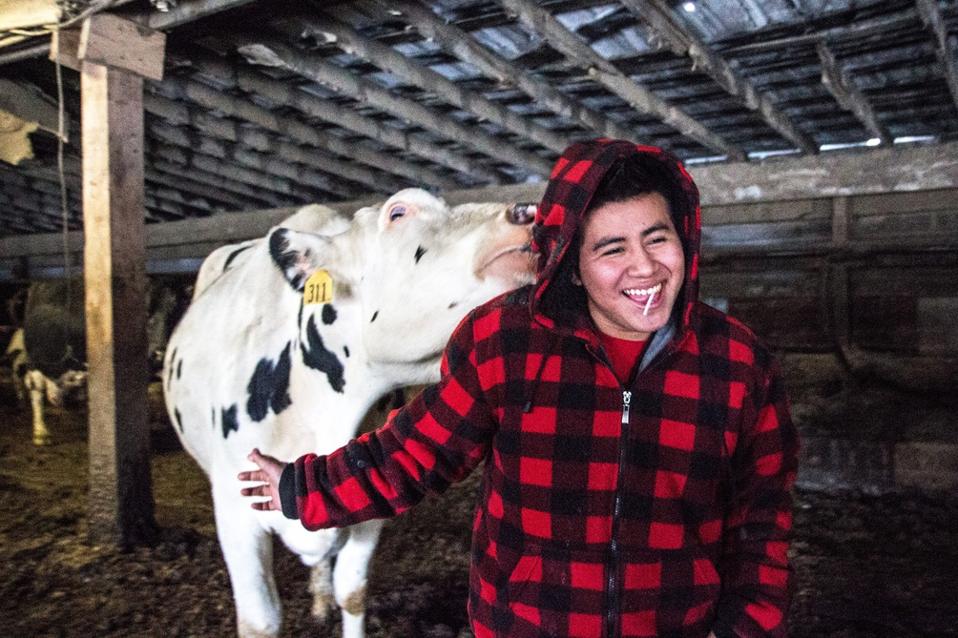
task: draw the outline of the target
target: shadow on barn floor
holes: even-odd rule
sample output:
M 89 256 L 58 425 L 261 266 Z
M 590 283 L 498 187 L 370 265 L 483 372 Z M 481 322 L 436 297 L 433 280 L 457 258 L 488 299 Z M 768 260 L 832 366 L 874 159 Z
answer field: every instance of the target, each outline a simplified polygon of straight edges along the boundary
M 9 404 L 0 409 L 0 560 L 5 567 L 0 587 L 0 636 L 125 638 L 136 636 L 219 638 L 235 635 L 229 582 L 215 536 L 207 480 L 179 447 L 161 416 L 155 422 L 153 476 L 157 518 L 163 530 L 158 545 L 125 552 L 86 543 L 86 431 L 82 410 L 50 412 L 50 424 L 56 443 L 38 450 L 30 444 L 29 414 Z M 958 636 L 958 598 L 954 594 L 958 547 L 958 499 L 909 490 L 890 493 L 849 489 L 834 491 L 799 489 L 796 495 L 796 530 L 792 553 L 797 575 L 791 622 L 793 637 L 893 638 Z M 476 475 L 441 497 L 427 502 L 388 524 L 372 567 L 368 635 L 372 638 L 464 638 L 472 635 L 466 627 L 465 606 L 471 503 L 477 484 Z M 310 620 L 306 569 L 284 548 L 275 557 L 277 578 L 284 602 L 284 636 L 339 637 L 337 622 L 320 628 Z M 809 408 L 806 388 L 819 388 L 819 379 L 792 392 L 800 419 L 839 418 L 830 402 L 813 399 Z M 836 433 L 837 421 L 802 431 Z

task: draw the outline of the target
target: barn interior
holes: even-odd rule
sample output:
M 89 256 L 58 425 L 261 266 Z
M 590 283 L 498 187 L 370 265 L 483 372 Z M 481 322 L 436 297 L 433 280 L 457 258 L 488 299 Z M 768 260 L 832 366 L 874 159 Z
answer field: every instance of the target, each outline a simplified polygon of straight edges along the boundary
M 944 590 L 957 539 L 958 446 L 954 414 L 958 366 L 958 48 L 958 5 L 947 0 L 444 0 L 261 2 L 249 0 L 0 0 L 0 295 L 11 301 L 32 281 L 85 276 L 88 313 L 92 293 L 111 300 L 112 314 L 101 317 L 100 344 L 137 344 L 147 280 L 165 279 L 188 287 L 206 254 L 218 246 L 257 237 L 307 203 L 322 203 L 348 214 L 408 186 L 424 187 L 451 202 L 539 200 L 554 159 L 574 140 L 605 136 L 663 147 L 681 158 L 701 189 L 703 230 L 702 296 L 755 329 L 780 354 L 803 441 L 797 514 L 795 636 L 958 636 L 958 607 Z M 0 534 L 12 544 L 8 560 L 24 562 L 3 587 L 15 635 L 152 635 L 150 612 L 167 619 L 173 635 L 232 635 L 231 604 L 222 565 L 199 577 L 190 560 L 218 560 L 204 478 L 158 431 L 170 427 L 162 408 L 146 411 L 147 387 L 122 382 L 91 385 L 89 404 L 54 413 L 55 444 L 35 450 L 29 440 L 29 412 L 6 391 L 3 498 L 45 523 L 30 530 L 30 519 L 13 515 Z M 426 601 L 447 591 L 461 601 L 468 536 L 437 507 L 396 523 L 386 549 L 408 577 L 416 567 L 406 554 L 429 541 L 442 556 L 421 588 L 384 575 L 370 636 L 466 636 L 464 610 Z M 107 601 L 125 584 L 160 586 L 171 596 L 216 596 L 174 616 Z M 107 611 L 91 622 L 63 629 L 71 585 L 55 582 L 65 563 L 77 572 L 70 583 L 95 582 L 103 597 L 88 602 Z M 158 544 L 122 555 L 103 548 L 126 534 L 123 512 L 152 517 L 153 500 L 163 531 Z M 35 510 L 9 495 L 21 491 L 33 503 L 48 476 L 69 477 L 68 464 L 80 483 L 58 482 L 53 497 L 77 502 L 63 510 Z M 113 377 L 137 355 L 118 347 L 106 369 L 89 372 Z M 291 602 L 292 626 L 306 632 L 308 600 Z M 57 562 L 58 534 L 79 538 L 67 563 Z M 19 322 L 12 304 L 4 304 L 2 336 L 8 339 Z M 282 556 L 290 589 L 306 576 Z M 885 556 L 904 546 L 914 551 L 910 565 Z M 158 472 L 160 467 L 191 477 L 190 488 Z M 159 491 L 166 484 L 190 496 L 167 500 Z M 847 576 L 875 564 L 880 566 L 855 584 Z M 47 585 L 34 585 L 32 572 L 51 575 Z M 153 463 L 153 486 L 141 473 Z

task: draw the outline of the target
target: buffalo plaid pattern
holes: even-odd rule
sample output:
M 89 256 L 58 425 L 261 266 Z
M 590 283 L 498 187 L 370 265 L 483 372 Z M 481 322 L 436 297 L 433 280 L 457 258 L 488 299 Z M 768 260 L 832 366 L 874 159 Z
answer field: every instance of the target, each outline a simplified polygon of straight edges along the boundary
M 475 637 L 705 637 L 711 630 L 721 636 L 785 636 L 789 567 L 786 555 L 791 519 L 790 487 L 796 471 L 797 438 L 789 416 L 779 370 L 768 351 L 744 325 L 705 305 L 691 300 L 681 311 L 683 329 L 636 378 L 631 388 L 623 388 L 608 365 L 596 335 L 583 323 L 569 326 L 538 304 L 548 277 L 537 284 L 500 297 L 472 311 L 458 327 L 445 350 L 440 381 L 390 417 L 386 424 L 327 456 L 306 455 L 287 468 L 281 486 L 285 510 L 311 529 L 346 525 L 402 512 L 431 492 L 439 493 L 484 461 L 482 488 L 474 521 L 469 609 Z M 563 216 L 581 217 L 589 199 L 561 192 L 557 201 L 576 202 L 550 219 L 556 208 L 541 209 L 537 240 L 544 251 L 570 242 L 577 226 Z M 596 162 L 589 164 L 584 152 L 558 164 L 544 202 L 565 178 L 598 184 Z M 698 199 L 689 180 L 690 204 L 685 241 L 698 243 Z M 618 153 L 661 153 L 619 142 L 592 142 L 592 153 L 600 159 L 611 144 Z M 688 268 L 685 285 L 694 290 L 694 268 Z M 556 273 L 557 264 L 544 259 L 542 271 Z M 624 391 L 631 392 L 626 419 Z M 565 237 L 552 238 L 546 227 Z

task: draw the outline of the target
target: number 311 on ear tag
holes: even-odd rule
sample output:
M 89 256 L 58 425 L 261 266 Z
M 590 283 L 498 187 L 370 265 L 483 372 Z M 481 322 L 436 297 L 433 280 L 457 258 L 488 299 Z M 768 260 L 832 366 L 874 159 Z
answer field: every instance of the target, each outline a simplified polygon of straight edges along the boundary
M 321 269 L 313 273 L 307 280 L 304 287 L 304 305 L 317 304 L 323 304 L 332 301 L 333 297 L 333 281 L 328 271 Z

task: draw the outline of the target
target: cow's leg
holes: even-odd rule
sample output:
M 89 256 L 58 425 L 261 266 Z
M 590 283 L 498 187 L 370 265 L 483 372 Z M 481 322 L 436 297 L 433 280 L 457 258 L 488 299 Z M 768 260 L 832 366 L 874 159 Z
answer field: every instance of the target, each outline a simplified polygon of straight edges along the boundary
M 325 622 L 329 617 L 335 603 L 332 575 L 333 571 L 331 560 L 324 558 L 311 567 L 309 589 L 313 597 L 312 614 L 318 621 Z
M 373 520 L 349 528 L 349 537 L 337 557 L 333 577 L 336 600 L 342 611 L 343 638 L 362 638 L 364 634 L 364 623 L 368 566 L 379 537 L 383 524 L 382 520 Z
M 29 394 L 32 412 L 33 440 L 34 445 L 48 445 L 51 441 L 51 437 L 44 420 L 44 398 L 48 380 L 39 370 L 29 370 L 24 377 L 24 383 Z
M 273 556 L 272 536 L 261 527 L 248 503 L 240 501 L 233 493 L 233 485 L 227 481 L 230 489 L 223 488 L 220 494 L 214 487 L 214 507 L 217 533 L 230 578 L 237 615 L 237 633 L 240 638 L 273 638 L 279 635 L 281 623 L 281 605 L 272 570 Z

